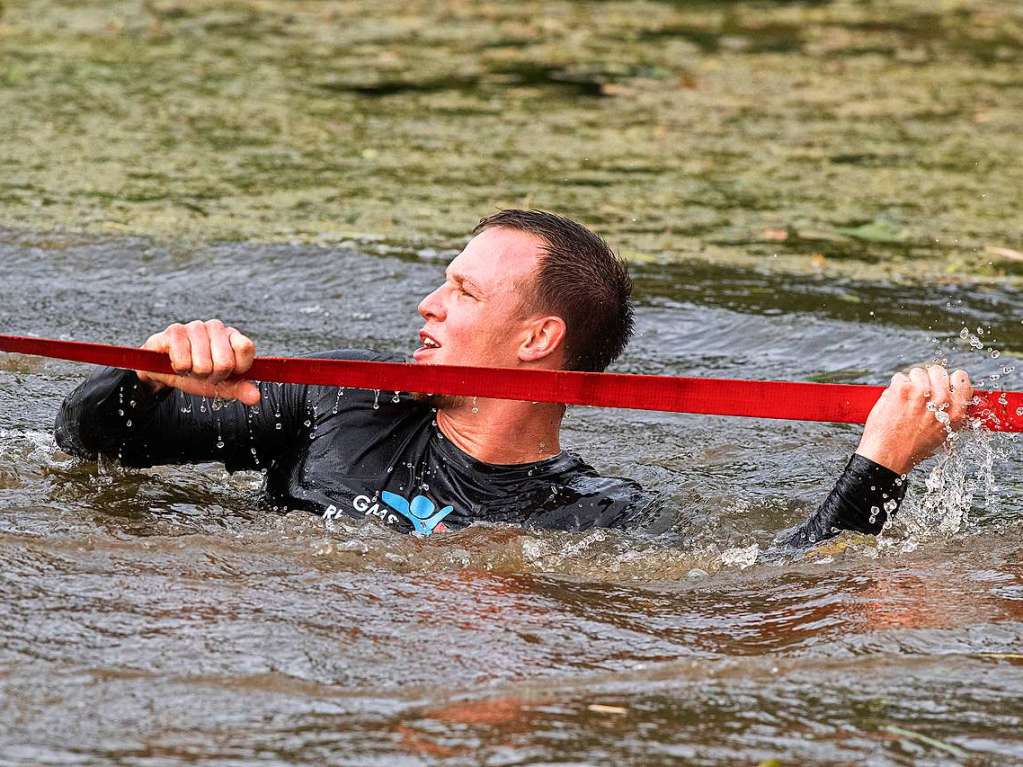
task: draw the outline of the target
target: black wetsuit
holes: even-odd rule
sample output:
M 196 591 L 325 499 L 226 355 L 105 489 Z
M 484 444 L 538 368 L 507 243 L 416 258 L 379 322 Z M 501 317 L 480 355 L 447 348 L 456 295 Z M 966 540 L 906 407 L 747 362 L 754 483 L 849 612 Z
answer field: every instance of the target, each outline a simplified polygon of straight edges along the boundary
M 168 389 L 152 394 L 131 371 L 105 369 L 84 382 L 65 400 L 56 422 L 56 439 L 61 448 L 83 458 L 114 457 L 127 467 L 218 461 L 231 470 L 265 470 L 267 495 L 273 505 L 311 510 L 328 518 L 340 515 L 372 516 L 406 531 L 428 534 L 435 529 L 464 527 L 476 521 L 510 523 L 535 528 L 578 530 L 597 527 L 644 528 L 658 512 L 640 486 L 632 480 L 604 477 L 569 452 L 530 464 L 495 465 L 476 460 L 443 437 L 430 402 L 405 395 L 330 387 L 260 383 L 261 402 L 252 408 L 235 401 L 222 403 Z M 901 502 L 906 487 L 893 472 L 855 454 L 823 505 L 786 539 L 795 544 L 821 540 L 845 529 L 877 533 L 886 519 L 886 510 Z M 394 357 L 359 351 L 341 351 L 319 357 L 394 361 Z

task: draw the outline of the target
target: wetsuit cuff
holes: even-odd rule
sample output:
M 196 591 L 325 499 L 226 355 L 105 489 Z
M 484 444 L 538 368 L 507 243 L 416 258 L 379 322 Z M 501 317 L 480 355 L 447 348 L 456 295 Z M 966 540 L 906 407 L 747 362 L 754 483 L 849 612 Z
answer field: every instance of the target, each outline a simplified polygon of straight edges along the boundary
M 854 452 L 831 493 L 842 501 L 840 519 L 842 528 L 873 534 L 879 533 L 890 515 L 896 512 L 904 499 L 908 484 L 906 479 L 887 467 Z
M 854 452 L 830 493 L 815 513 L 803 524 L 783 539 L 788 545 L 801 546 L 818 542 L 834 536 L 845 530 L 874 534 L 880 533 L 890 515 L 896 511 L 904 498 L 907 487 L 907 481 L 891 470 Z

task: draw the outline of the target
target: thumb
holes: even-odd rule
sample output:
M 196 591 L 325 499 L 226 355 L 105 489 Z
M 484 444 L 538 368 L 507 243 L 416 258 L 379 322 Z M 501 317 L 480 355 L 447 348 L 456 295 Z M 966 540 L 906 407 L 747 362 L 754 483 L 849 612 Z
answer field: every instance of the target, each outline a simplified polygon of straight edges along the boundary
M 211 383 L 206 379 L 166 374 L 149 374 L 151 380 L 186 393 L 198 396 L 213 397 L 228 400 L 237 400 L 246 405 L 252 406 L 259 403 L 261 396 L 260 390 L 253 382 L 239 379 L 234 379 L 217 383 Z

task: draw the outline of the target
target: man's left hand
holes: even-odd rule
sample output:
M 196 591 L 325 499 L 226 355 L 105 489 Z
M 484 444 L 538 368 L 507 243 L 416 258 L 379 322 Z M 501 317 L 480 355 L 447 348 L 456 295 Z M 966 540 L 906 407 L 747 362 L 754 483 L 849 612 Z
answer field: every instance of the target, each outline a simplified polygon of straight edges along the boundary
M 950 429 L 960 429 L 966 422 L 967 410 L 973 397 L 973 387 L 967 372 L 958 369 L 950 375 L 942 365 L 932 365 L 925 368 L 912 368 L 908 374 L 897 373 L 869 413 L 857 453 L 902 475 L 906 474 L 918 463 L 934 453 L 946 440 Z

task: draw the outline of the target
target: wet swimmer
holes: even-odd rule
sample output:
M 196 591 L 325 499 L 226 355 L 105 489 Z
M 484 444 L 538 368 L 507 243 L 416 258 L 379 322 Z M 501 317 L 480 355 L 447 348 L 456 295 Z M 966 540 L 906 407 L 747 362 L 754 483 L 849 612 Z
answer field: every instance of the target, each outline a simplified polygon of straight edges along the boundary
M 264 470 L 266 495 L 273 505 L 313 511 L 326 517 L 374 517 L 391 526 L 422 535 L 484 521 L 563 530 L 605 527 L 654 530 L 661 511 L 634 480 L 604 476 L 560 446 L 563 405 L 460 397 L 426 397 L 319 386 L 250 382 L 242 378 L 253 362 L 256 347 L 250 338 L 217 320 L 173 325 L 149 338 L 143 347 L 168 354 L 175 376 L 105 368 L 81 384 L 64 402 L 55 425 L 60 448 L 89 460 L 103 454 L 131 467 L 220 461 L 230 470 Z M 482 220 L 464 250 L 448 266 L 444 282 L 418 304 L 423 322 L 414 364 L 602 371 L 621 354 L 632 332 L 631 282 L 624 264 L 598 236 L 574 221 L 547 212 L 504 210 Z M 877 534 L 906 493 L 905 474 L 944 443 L 949 429 L 962 426 L 973 390 L 967 373 L 932 366 L 896 374 L 870 413 L 859 444 L 829 495 L 808 519 L 784 537 L 791 544 L 809 544 L 848 530 Z M 318 354 L 327 358 L 394 361 L 394 357 L 361 349 Z

